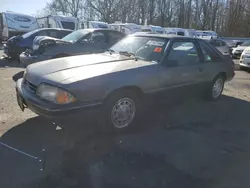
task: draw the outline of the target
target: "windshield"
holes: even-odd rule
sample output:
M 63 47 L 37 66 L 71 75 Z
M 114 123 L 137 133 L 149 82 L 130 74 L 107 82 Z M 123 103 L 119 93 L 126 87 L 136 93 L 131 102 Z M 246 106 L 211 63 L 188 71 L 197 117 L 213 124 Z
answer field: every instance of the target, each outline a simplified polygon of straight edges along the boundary
M 73 22 L 61 21 L 62 26 L 64 29 L 68 29 L 73 30 L 75 29 L 75 23 Z
M 82 38 L 84 36 L 88 34 L 89 33 L 91 32 L 88 30 L 81 29 L 83 30 L 78 30 L 71 33 L 63 38 L 62 39 L 62 40 L 70 42 L 75 42 Z
M 39 29 L 35 29 L 37 30 L 34 30 L 30 32 L 26 33 L 22 35 L 23 38 L 27 38 L 34 34 L 35 33 L 39 31 Z
M 137 57 L 144 60 L 151 61 L 155 61 L 159 62 L 162 58 L 165 47 L 169 39 L 153 37 L 145 37 L 129 36 L 116 44 L 110 49 L 116 53 L 123 52 L 127 52 L 133 54 Z
M 246 42 L 245 42 L 240 45 L 241 46 L 250 46 L 250 41 Z

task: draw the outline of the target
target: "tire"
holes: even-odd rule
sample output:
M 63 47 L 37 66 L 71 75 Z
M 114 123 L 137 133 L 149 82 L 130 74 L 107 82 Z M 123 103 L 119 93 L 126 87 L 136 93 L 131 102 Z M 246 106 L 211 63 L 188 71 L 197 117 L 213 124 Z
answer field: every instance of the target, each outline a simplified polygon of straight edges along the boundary
M 240 70 L 244 70 L 246 69 L 242 66 L 239 66 Z
M 132 91 L 126 90 L 122 90 L 114 93 L 110 95 L 106 101 L 105 100 L 104 106 L 102 111 L 104 116 L 103 118 L 105 123 L 105 127 L 109 130 L 110 129 L 117 131 L 123 131 L 133 127 L 137 121 L 140 113 L 141 111 L 141 102 L 138 96 Z
M 216 76 L 210 85 L 208 91 L 209 95 L 209 99 L 214 101 L 218 100 L 221 96 L 224 88 L 225 78 L 223 75 L 220 75 Z

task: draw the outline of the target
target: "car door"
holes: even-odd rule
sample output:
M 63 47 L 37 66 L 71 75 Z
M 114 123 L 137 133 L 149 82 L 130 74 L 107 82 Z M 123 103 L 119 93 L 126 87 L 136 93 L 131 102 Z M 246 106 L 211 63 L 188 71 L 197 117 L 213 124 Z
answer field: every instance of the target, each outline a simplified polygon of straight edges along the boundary
M 174 39 L 169 45 L 168 49 L 167 54 L 164 59 L 159 68 L 159 81 L 161 89 L 164 93 L 169 92 L 171 96 L 178 96 L 179 94 L 184 95 L 191 92 L 188 91 L 195 91 L 192 89 L 199 89 L 199 83 L 201 82 L 200 77 L 203 71 L 201 63 L 201 55 L 196 43 L 195 40 L 189 39 Z
M 226 43 L 224 41 L 218 40 L 220 42 L 220 46 L 217 48 L 222 54 L 228 56 L 226 55 L 230 55 L 230 50 Z
M 103 52 L 107 50 L 109 45 L 108 44 L 107 36 L 105 32 L 103 31 L 98 31 L 98 30 L 91 33 L 87 36 L 83 38 L 79 41 L 75 43 L 74 50 L 74 52 L 73 52 L 75 55 L 93 53 L 99 53 Z

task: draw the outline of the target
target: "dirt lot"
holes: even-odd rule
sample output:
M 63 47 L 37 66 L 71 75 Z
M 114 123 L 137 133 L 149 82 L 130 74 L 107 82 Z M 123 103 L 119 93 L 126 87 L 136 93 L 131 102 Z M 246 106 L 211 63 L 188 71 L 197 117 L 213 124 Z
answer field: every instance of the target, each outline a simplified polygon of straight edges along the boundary
M 190 188 L 200 187 L 221 188 L 248 188 L 250 183 L 249 177 L 250 171 L 250 125 L 248 116 L 250 112 L 250 76 L 248 72 L 236 70 L 236 77 L 225 86 L 224 96 L 217 102 L 209 102 L 202 99 L 191 99 L 184 102 L 168 106 L 151 106 L 149 112 L 137 129 L 125 134 L 118 135 L 98 131 L 92 117 L 85 117 L 84 121 L 64 125 L 62 130 L 56 130 L 57 125 L 37 116 L 29 110 L 21 112 L 17 105 L 14 87 L 16 81 L 22 74 L 23 69 L 18 68 L 18 63 L 12 62 L 2 59 L 0 63 L 0 129 L 1 141 L 36 156 L 42 155 L 40 151 L 44 148 L 46 152 L 45 171 L 39 171 L 42 165 L 38 160 L 30 158 L 0 145 L 0 188 L 14 188 L 18 187 L 37 188 L 91 187 L 95 188 L 118 187 L 158 187 L 180 188 L 184 186 Z

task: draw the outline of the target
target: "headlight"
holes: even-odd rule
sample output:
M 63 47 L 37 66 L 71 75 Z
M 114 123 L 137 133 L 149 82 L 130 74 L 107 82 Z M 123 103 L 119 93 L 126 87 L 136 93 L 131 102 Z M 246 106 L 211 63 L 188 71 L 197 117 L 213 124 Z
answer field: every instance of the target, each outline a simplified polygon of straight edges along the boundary
M 33 50 L 38 50 L 39 49 L 39 45 L 38 44 L 34 44 L 33 46 Z
M 46 84 L 41 84 L 37 89 L 36 93 L 40 98 L 59 104 L 66 104 L 71 103 L 75 101 L 76 101 L 75 97 L 71 94 L 70 93 L 63 90 L 59 88 Z

